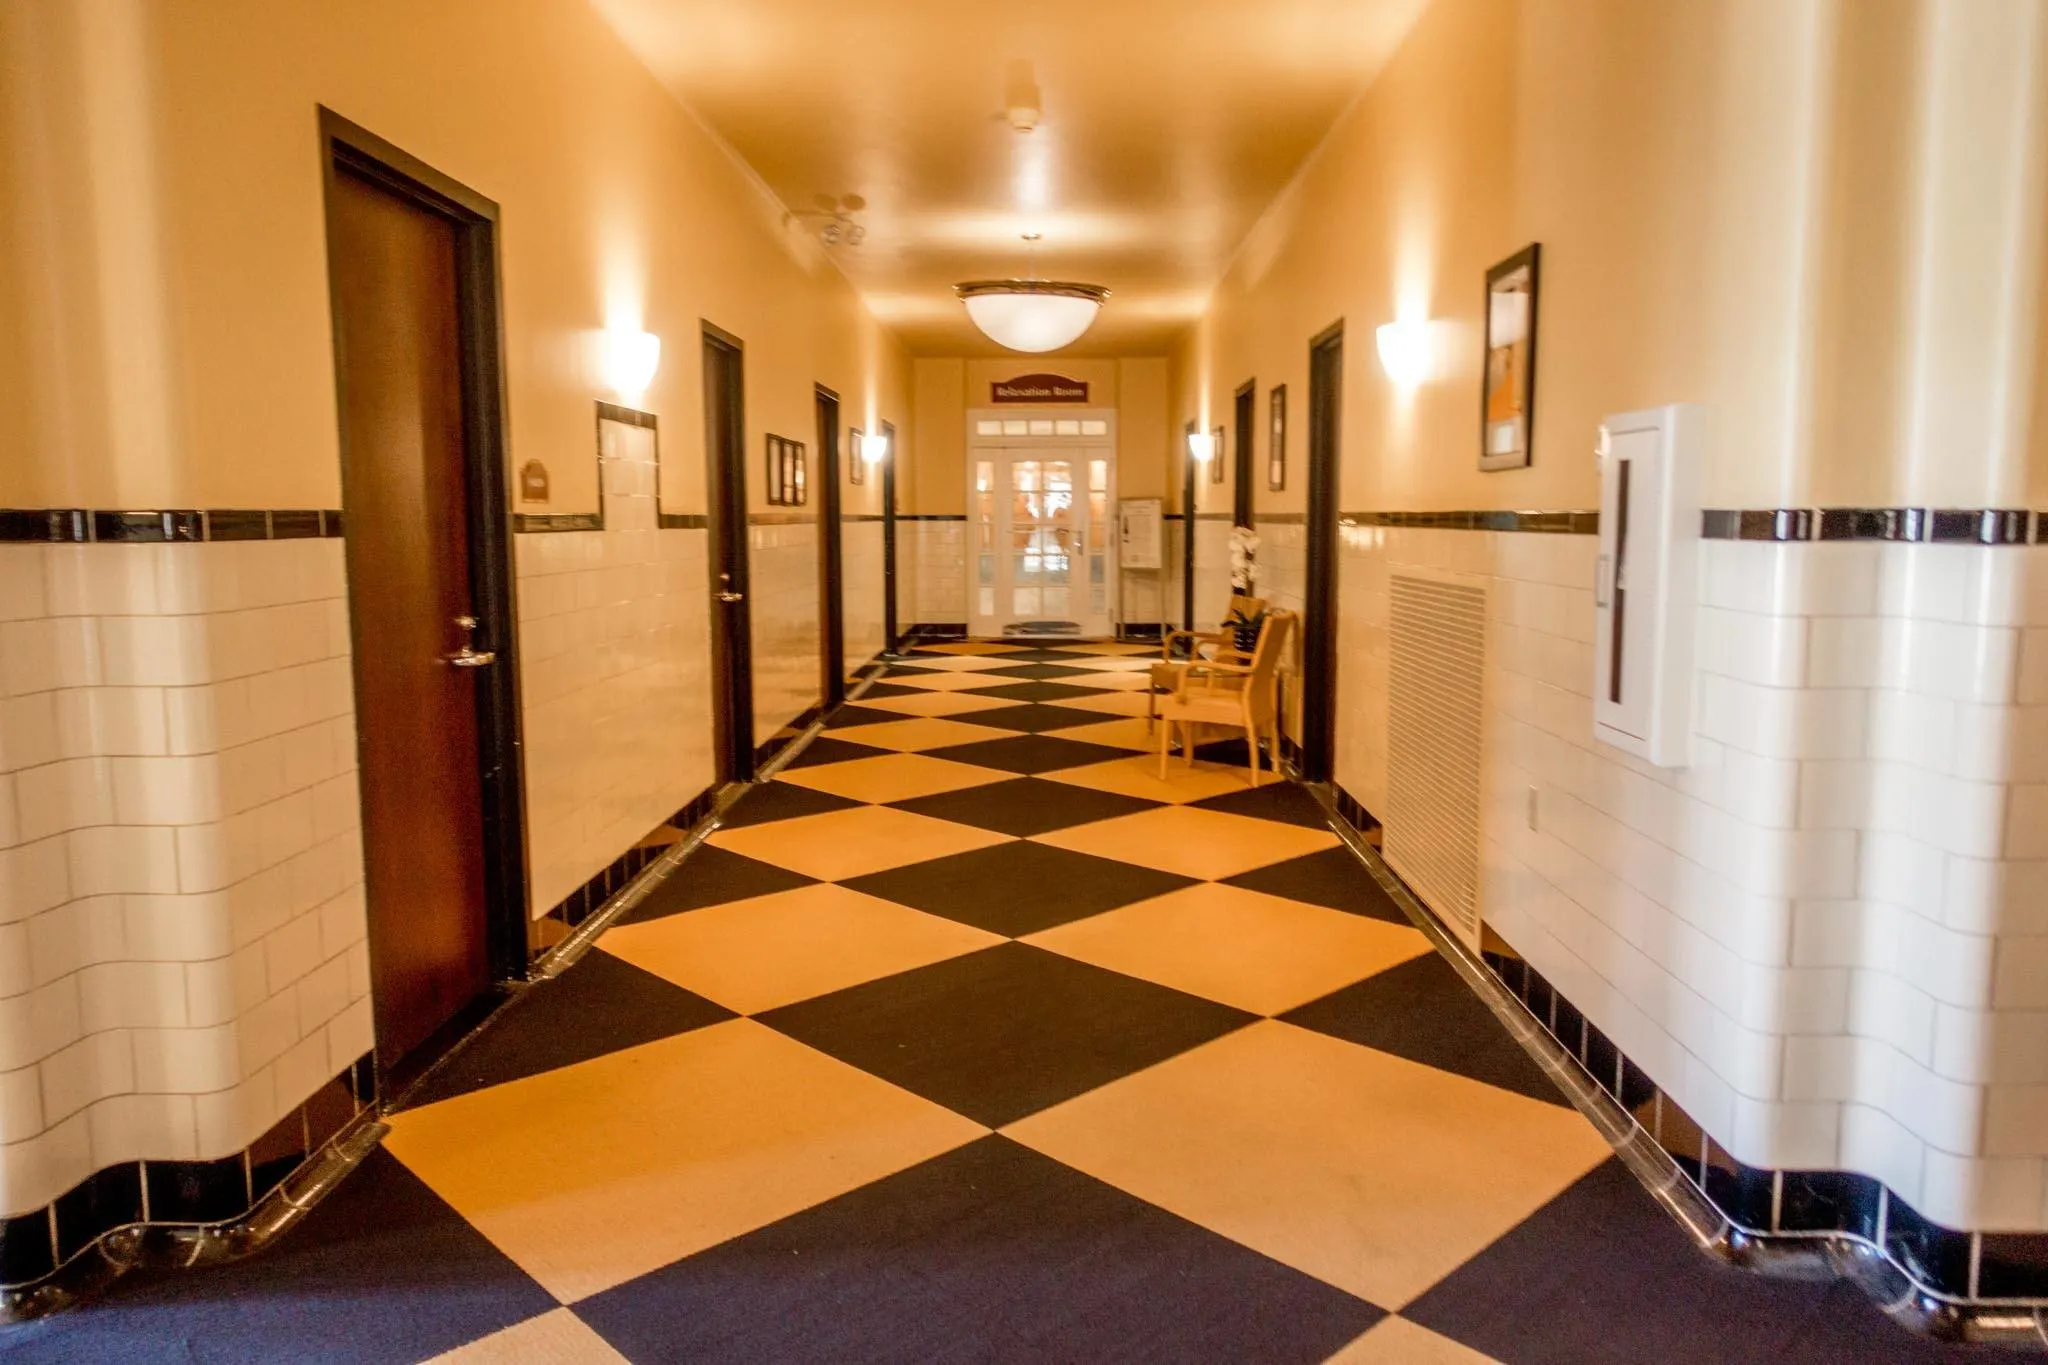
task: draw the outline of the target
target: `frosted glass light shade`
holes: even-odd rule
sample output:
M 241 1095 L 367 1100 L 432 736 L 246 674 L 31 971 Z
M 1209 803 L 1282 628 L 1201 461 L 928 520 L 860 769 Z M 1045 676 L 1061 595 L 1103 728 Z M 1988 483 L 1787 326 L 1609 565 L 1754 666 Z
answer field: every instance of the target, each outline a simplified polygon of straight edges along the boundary
M 1108 291 L 1098 286 L 1060 282 L 1011 280 L 972 282 L 955 288 L 976 327 L 997 344 L 1018 352 L 1035 353 L 1056 350 L 1076 340 L 1090 328 Z

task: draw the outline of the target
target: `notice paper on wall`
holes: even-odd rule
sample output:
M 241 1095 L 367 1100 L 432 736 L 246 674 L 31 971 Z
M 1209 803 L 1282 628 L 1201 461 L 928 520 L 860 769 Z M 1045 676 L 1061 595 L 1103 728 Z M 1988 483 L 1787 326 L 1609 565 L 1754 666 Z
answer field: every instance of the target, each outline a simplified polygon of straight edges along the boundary
M 1156 570 L 1161 567 L 1163 555 L 1162 541 L 1163 513 L 1162 500 L 1157 498 L 1119 500 L 1119 562 L 1125 570 Z

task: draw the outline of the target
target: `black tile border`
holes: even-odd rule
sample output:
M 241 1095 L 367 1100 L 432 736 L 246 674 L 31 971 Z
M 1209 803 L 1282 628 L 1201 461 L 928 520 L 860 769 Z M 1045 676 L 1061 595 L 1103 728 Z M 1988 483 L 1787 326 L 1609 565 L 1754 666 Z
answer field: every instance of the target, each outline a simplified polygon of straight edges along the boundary
M 1596 1127 L 1646 1188 L 1707 1252 L 1731 1264 L 1762 1273 L 1852 1280 L 1905 1329 L 1944 1340 L 1991 1343 L 2038 1350 L 2048 1345 L 2048 1233 L 1967 1233 L 1933 1225 L 1875 1179 L 1850 1172 L 1765 1170 L 1737 1162 L 1608 1037 L 1489 926 L 1486 947 L 1476 954 L 1446 929 L 1338 811 L 1335 787 L 1313 786 L 1342 842 L 1496 1013 L 1510 1032 Z M 1996 1298 L 1983 1292 L 1987 1283 L 2003 1291 Z
M 606 529 L 602 514 L 595 512 L 581 513 L 514 513 L 512 519 L 514 532 L 520 534 L 584 531 L 602 531 Z
M 1401 528 L 1597 535 L 1599 515 L 1598 510 L 1509 510 L 1463 509 L 1438 511 L 1356 511 L 1339 513 L 1339 525 Z
M 2048 1233 L 1986 1235 L 1944 1228 L 1925 1219 L 1879 1181 L 1853 1172 L 1773 1170 L 1748 1166 L 1733 1157 L 1527 961 L 1501 939 L 1499 948 L 1481 952 L 1483 963 L 1600 1089 L 1620 1104 L 1687 1175 L 1715 1208 L 1747 1237 L 1809 1237 L 1837 1234 L 1858 1238 L 1879 1249 L 1921 1289 L 1952 1304 L 2048 1305 Z M 1994 1298 L 1984 1293 L 1982 1246 L 1988 1241 L 1996 1245 L 1990 1278 L 2005 1292 Z
M 826 707 L 821 702 L 812 704 L 755 747 L 755 764 L 757 771 L 802 737 L 803 733 L 824 717 Z
M 1253 514 L 1253 526 L 1255 530 L 1261 524 L 1289 525 L 1294 524 L 1306 524 L 1306 512 L 1260 512 L 1255 510 Z
M 75 508 L 0 509 L 0 543 L 84 544 L 88 543 L 161 544 L 341 537 L 344 517 L 339 509 L 176 509 L 110 510 Z
M 2048 514 L 2008 508 L 1828 507 L 1763 509 L 1710 509 L 1702 512 L 1701 536 L 1707 539 L 1794 542 L 1822 541 L 1833 542 L 1866 541 L 1984 546 L 1989 547 L 2048 543 Z
M 899 522 L 964 522 L 968 519 L 965 514 L 911 514 L 898 512 L 893 519 Z
M 233 1225 L 256 1216 L 292 1179 L 362 1124 L 375 1121 L 378 1101 L 374 1053 L 367 1053 L 294 1107 L 244 1150 L 211 1160 L 132 1160 L 102 1168 L 41 1209 L 0 1220 L 0 1321 L 36 1316 L 72 1301 L 79 1289 L 60 1283 L 78 1270 L 87 1282 L 104 1273 L 107 1265 L 85 1265 L 86 1255 L 114 1234 L 127 1232 L 139 1239 L 173 1230 L 238 1240 Z M 125 1254 L 102 1258 L 113 1267 L 126 1266 L 132 1258 Z M 254 1248 L 238 1245 L 236 1249 L 217 1248 L 209 1260 Z
M 750 511 L 747 516 L 748 526 L 775 525 L 805 525 L 814 524 L 820 519 L 815 511 L 793 511 L 759 512 Z
M 537 961 L 555 948 L 644 872 L 646 868 L 668 851 L 668 844 L 649 843 L 644 839 L 630 847 L 530 924 L 528 934 L 528 961 Z M 711 812 L 717 803 L 718 787 L 701 791 L 655 828 L 671 827 L 685 836 Z
M 921 643 L 948 642 L 962 641 L 968 638 L 966 622 L 922 622 L 910 625 L 900 638 L 899 650 L 908 650 Z
M 710 517 L 706 514 L 698 514 L 658 512 L 658 529 L 708 529 L 710 525 Z

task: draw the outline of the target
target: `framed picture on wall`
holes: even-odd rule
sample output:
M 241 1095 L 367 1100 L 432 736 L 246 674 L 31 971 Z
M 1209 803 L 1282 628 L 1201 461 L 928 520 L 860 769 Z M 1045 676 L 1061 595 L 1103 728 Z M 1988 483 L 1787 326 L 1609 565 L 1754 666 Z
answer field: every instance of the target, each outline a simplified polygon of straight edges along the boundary
M 848 482 L 853 485 L 865 485 L 867 468 L 862 448 L 862 431 L 858 428 L 849 428 L 845 449 L 844 459 L 846 464 Z
M 1213 429 L 1211 452 L 1209 463 L 1210 483 L 1220 485 L 1225 482 L 1226 428 L 1219 425 Z
M 1483 374 L 1481 470 L 1519 469 L 1530 465 L 1538 310 L 1540 244 L 1533 243 L 1486 272 L 1486 348 Z
M 1284 490 L 1286 467 L 1286 385 L 1274 386 L 1269 395 L 1269 445 L 1267 483 L 1269 491 Z
M 779 436 L 771 434 L 766 436 L 766 489 L 768 504 L 778 506 L 801 506 L 807 503 L 806 457 L 804 444 Z

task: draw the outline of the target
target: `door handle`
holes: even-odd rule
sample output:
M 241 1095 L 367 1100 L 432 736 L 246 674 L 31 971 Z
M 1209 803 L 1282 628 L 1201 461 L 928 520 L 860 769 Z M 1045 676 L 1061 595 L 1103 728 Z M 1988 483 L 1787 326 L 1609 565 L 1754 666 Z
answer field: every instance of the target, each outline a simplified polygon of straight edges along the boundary
M 719 602 L 726 603 L 736 603 L 746 600 L 743 593 L 731 591 L 721 591 L 717 594 Z
M 441 656 L 441 661 L 453 667 L 469 669 L 482 667 L 495 663 L 496 655 L 494 651 L 477 651 L 472 648 L 471 638 L 477 624 L 476 617 L 465 615 L 453 618 L 453 624 L 464 633 L 464 642 L 458 651 Z

